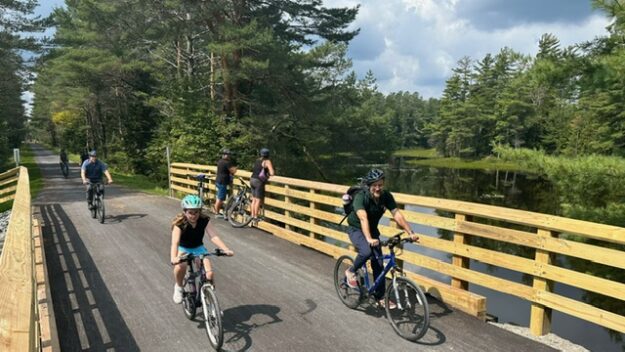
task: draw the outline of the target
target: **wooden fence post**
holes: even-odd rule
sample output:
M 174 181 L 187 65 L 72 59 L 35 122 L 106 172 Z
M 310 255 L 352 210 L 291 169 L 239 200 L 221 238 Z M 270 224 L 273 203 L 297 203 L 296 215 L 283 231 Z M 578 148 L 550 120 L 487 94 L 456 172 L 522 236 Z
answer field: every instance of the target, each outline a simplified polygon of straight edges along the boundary
M 470 265 L 469 258 L 457 255 L 453 255 L 452 260 L 452 264 L 459 267 L 468 269 Z M 459 288 L 464 290 L 468 290 L 468 282 L 457 278 L 452 277 L 451 282 L 451 287 Z M 467 244 L 468 240 L 468 236 L 462 233 L 454 232 L 453 242 L 457 244 Z M 470 217 L 463 214 L 456 214 L 455 217 L 456 223 L 463 221 L 470 221 Z
M 530 322 L 530 331 L 535 336 L 541 336 L 549 333 L 551 329 L 552 309 L 544 306 L 544 305 L 533 302 L 531 303 Z M 542 291 L 553 292 L 553 282 L 540 277 L 534 276 L 533 281 L 533 287 L 535 291 Z M 535 261 L 538 268 L 543 264 L 551 264 L 552 260 L 552 256 L 550 252 L 540 249 L 536 249 L 535 257 Z M 537 234 L 538 238 L 557 237 L 557 234 L 548 230 L 538 229 Z
M 317 209 L 317 204 L 313 201 L 309 201 L 309 205 L 310 209 L 314 211 L 315 210 Z M 312 216 L 310 216 L 310 218 L 309 222 L 314 225 L 316 225 L 318 224 L 318 220 Z M 311 238 L 315 238 L 315 233 L 311 231 L 310 230 L 309 235 Z M 316 192 L 316 190 L 314 189 L 310 189 L 309 191 L 314 197 L 314 195 Z
M 291 216 L 291 212 L 287 210 L 285 210 L 284 213 L 285 217 L 290 218 Z M 291 201 L 289 196 L 285 196 L 284 199 L 285 203 L 289 204 Z M 288 185 L 284 185 L 286 193 L 288 193 L 290 186 Z M 291 230 L 291 226 L 287 224 L 285 224 L 285 229 L 287 230 Z

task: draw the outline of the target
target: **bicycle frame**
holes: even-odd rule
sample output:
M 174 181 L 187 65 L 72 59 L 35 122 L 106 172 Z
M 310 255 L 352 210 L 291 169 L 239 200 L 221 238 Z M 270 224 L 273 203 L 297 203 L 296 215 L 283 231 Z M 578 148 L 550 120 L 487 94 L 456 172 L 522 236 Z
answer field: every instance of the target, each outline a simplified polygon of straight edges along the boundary
M 367 289 L 367 294 L 371 296 L 380 285 L 381 285 L 382 281 L 386 279 L 386 274 L 397 266 L 396 264 L 394 251 L 391 251 L 391 253 L 383 256 L 383 260 L 388 260 L 388 261 L 382 272 L 375 280 L 372 287 L 369 282 L 369 276 L 366 269 L 366 263 L 360 268 L 364 268 L 365 275 L 363 275 L 364 279 L 365 288 Z

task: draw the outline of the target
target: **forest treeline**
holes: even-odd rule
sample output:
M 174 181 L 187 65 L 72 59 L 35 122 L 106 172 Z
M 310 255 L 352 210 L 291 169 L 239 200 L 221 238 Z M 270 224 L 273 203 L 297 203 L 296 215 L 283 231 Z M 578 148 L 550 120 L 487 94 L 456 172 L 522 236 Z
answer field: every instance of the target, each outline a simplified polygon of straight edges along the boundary
M 269 147 L 277 158 L 303 160 L 316 166 L 322 157 L 339 153 L 358 155 L 416 147 L 435 147 L 440 155 L 478 158 L 491 155 L 496 145 L 540 149 L 548 154 L 574 156 L 594 154 L 622 156 L 625 152 L 625 120 L 622 115 L 625 96 L 624 11 L 616 1 L 594 0 L 593 5 L 612 19 L 608 35 L 564 48 L 553 34 L 542 35 L 535 57 L 506 48 L 478 59 L 466 57 L 458 61 L 440 99 L 426 99 L 415 92 L 381 93 L 371 72 L 359 80 L 346 53 L 350 40 L 359 33 L 352 25 L 359 8 L 326 8 L 321 0 L 215 1 L 67 0 L 65 8 L 55 10 L 51 19 L 57 31 L 47 43 L 35 66 L 34 105 L 28 129 L 33 138 L 77 153 L 86 147 L 97 148 L 106 160 L 122 170 L 158 177 L 165 175 L 164 149 L 170 145 L 174 159 L 212 164 L 224 146 L 236 151 L 240 164 L 248 166 L 260 147 Z M 2 40 L 2 94 L 0 143 L 10 147 L 23 140 L 25 119 L 18 93 L 24 89 L 20 51 L 26 45 L 17 40 L 24 27 L 4 24 Z M 34 1 L 12 11 L 25 26 Z

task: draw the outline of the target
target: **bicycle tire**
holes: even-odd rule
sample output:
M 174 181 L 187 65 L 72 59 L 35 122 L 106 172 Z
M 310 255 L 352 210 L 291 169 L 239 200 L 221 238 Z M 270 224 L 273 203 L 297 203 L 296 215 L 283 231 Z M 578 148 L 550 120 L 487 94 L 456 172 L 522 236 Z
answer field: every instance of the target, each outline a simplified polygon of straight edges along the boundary
M 353 266 L 353 258 L 347 255 L 343 255 L 337 259 L 334 269 L 334 283 L 337 294 L 342 303 L 346 305 L 348 308 L 353 309 L 357 308 L 360 304 L 362 300 L 362 291 L 358 288 L 355 289 L 348 286 L 346 281 L 345 272 L 349 267 Z
M 245 194 L 239 197 L 235 200 L 230 208 L 226 210 L 226 215 L 230 224 L 235 228 L 239 228 L 247 226 L 252 220 L 251 214 L 248 212 L 248 208 L 251 206 L 250 201 L 249 195 Z
M 92 203 L 92 206 L 90 210 L 92 218 L 94 218 L 94 220 L 97 216 L 97 210 L 98 206 L 97 202 L 98 202 L 97 198 L 94 196 Z
M 101 224 L 104 223 L 105 215 L 105 207 L 103 199 L 99 198 L 98 201 L 98 207 L 96 208 L 97 212 L 97 216 Z
M 397 277 L 394 284 L 390 284 L 385 295 L 385 310 L 388 319 L 395 332 L 403 338 L 410 341 L 416 341 L 425 335 L 429 327 L 429 308 L 427 298 L 421 289 L 415 283 L 408 279 L 403 277 Z M 389 299 L 396 301 L 397 309 L 389 309 Z
M 211 346 L 217 351 L 220 349 L 223 343 L 223 329 L 221 311 L 215 292 L 208 284 L 202 286 L 201 292 L 202 308 L 205 321 L 205 329 Z
M 187 294 L 183 297 L 183 301 L 182 304 L 184 313 L 187 319 L 192 320 L 196 317 L 197 307 L 195 299 L 192 294 Z

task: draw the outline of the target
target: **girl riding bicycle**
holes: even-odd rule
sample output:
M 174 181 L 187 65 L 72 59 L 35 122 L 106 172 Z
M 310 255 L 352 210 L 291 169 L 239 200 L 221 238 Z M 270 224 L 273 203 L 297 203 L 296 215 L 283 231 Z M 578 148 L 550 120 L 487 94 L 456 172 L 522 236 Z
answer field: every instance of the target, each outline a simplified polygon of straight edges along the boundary
M 347 269 L 345 273 L 348 285 L 353 288 L 357 288 L 358 284 L 356 279 L 355 270 L 361 267 L 370 259 L 374 278 L 378 277 L 383 270 L 383 257 L 379 242 L 380 233 L 377 227 L 380 220 L 386 210 L 390 211 L 394 219 L 415 242 L 420 238 L 414 233 L 398 208 L 392 194 L 388 191 L 383 189 L 385 176 L 383 171 L 378 169 L 372 169 L 363 179 L 366 189 L 355 194 L 353 202 L 353 210 L 348 217 L 348 235 L 358 254 L 355 259 L 353 267 Z M 384 282 L 376 289 L 375 296 L 380 305 L 384 305 L 385 286 Z M 394 303 L 390 302 L 389 308 L 394 308 Z
M 208 255 L 208 251 L 203 244 L 203 239 L 206 234 L 211 242 L 223 251 L 226 255 L 231 256 L 234 254 L 219 237 L 208 216 L 201 213 L 202 207 L 202 200 L 196 195 L 187 195 L 182 199 L 181 204 L 183 212 L 178 214 L 172 222 L 171 263 L 174 267 L 173 271 L 175 280 L 175 284 L 173 298 L 174 302 L 178 304 L 182 302 L 183 296 L 183 290 L 182 286 L 186 270 L 186 263 L 180 263 L 180 257 L 185 253 L 190 253 L 196 255 Z M 212 282 L 213 278 L 212 267 L 208 257 L 204 257 L 203 262 L 206 273 L 206 279 Z

